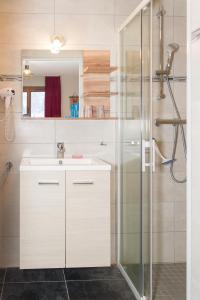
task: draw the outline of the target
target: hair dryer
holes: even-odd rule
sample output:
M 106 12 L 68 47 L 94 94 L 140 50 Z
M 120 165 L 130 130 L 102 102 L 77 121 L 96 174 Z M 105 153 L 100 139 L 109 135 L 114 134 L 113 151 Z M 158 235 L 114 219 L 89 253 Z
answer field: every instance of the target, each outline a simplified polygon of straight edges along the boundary
M 15 90 L 11 88 L 4 88 L 0 89 L 0 100 L 1 98 L 4 102 L 5 100 L 5 118 L 1 120 L 0 121 L 4 121 L 5 131 L 5 139 L 10 142 L 13 140 L 14 136 L 14 128 L 10 126 L 10 111 L 13 99 L 15 94 Z

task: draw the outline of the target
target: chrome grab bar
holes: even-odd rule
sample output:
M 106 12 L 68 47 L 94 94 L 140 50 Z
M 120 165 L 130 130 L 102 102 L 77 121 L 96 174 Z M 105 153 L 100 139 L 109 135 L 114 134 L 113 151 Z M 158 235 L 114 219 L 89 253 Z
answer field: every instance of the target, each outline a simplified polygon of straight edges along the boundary
M 0 176 L 0 186 L 2 186 L 6 180 L 7 178 L 8 173 L 9 173 L 13 166 L 13 163 L 10 161 L 9 161 L 5 163 L 4 168 Z

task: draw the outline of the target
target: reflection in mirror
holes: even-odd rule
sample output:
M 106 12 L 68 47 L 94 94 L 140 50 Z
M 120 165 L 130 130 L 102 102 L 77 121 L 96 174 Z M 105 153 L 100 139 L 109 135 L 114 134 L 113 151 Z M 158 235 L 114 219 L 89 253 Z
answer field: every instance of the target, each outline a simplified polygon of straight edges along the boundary
M 110 66 L 110 51 L 106 50 L 62 50 L 59 54 L 55 55 L 46 50 L 23 50 L 22 53 L 23 92 L 22 97 L 22 111 L 23 117 L 30 118 L 88 118 L 95 119 L 110 118 L 110 97 L 118 94 L 110 91 L 110 74 L 118 68 Z
M 82 62 L 80 57 L 75 58 L 49 59 L 27 59 L 23 60 L 23 102 L 22 109 L 24 117 L 41 118 L 49 118 L 54 117 L 58 118 L 63 117 L 79 117 L 79 107 L 80 81 L 82 69 Z M 74 112 L 70 111 L 70 99 L 74 106 Z

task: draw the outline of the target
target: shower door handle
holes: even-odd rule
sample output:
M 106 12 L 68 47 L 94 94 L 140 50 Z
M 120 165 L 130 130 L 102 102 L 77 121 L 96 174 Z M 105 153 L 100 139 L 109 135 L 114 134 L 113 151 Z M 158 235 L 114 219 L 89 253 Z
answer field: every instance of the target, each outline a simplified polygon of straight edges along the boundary
M 155 172 L 155 150 L 156 152 L 155 147 L 155 139 L 152 139 L 152 172 Z
M 146 162 L 146 150 L 150 150 L 150 141 L 142 140 L 142 172 L 145 172 L 146 171 L 146 167 L 150 167 L 150 162 Z
M 152 139 L 152 143 L 151 141 L 142 140 L 142 172 L 145 172 L 146 171 L 146 167 L 151 167 L 152 165 L 152 171 L 155 172 L 155 143 Z M 151 144 L 152 146 L 152 164 L 150 160 L 150 162 L 146 162 L 146 151 L 149 151 L 150 154 L 151 150 L 150 152 L 151 149 Z M 150 158 L 150 155 L 149 156 Z

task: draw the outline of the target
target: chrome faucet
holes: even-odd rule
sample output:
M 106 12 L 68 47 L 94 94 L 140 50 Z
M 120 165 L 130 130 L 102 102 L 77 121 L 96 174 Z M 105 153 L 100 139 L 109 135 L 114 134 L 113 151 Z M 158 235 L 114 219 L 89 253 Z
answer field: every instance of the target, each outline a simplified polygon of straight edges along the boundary
M 57 158 L 63 159 L 64 157 L 65 147 L 63 142 L 61 143 L 57 143 Z

